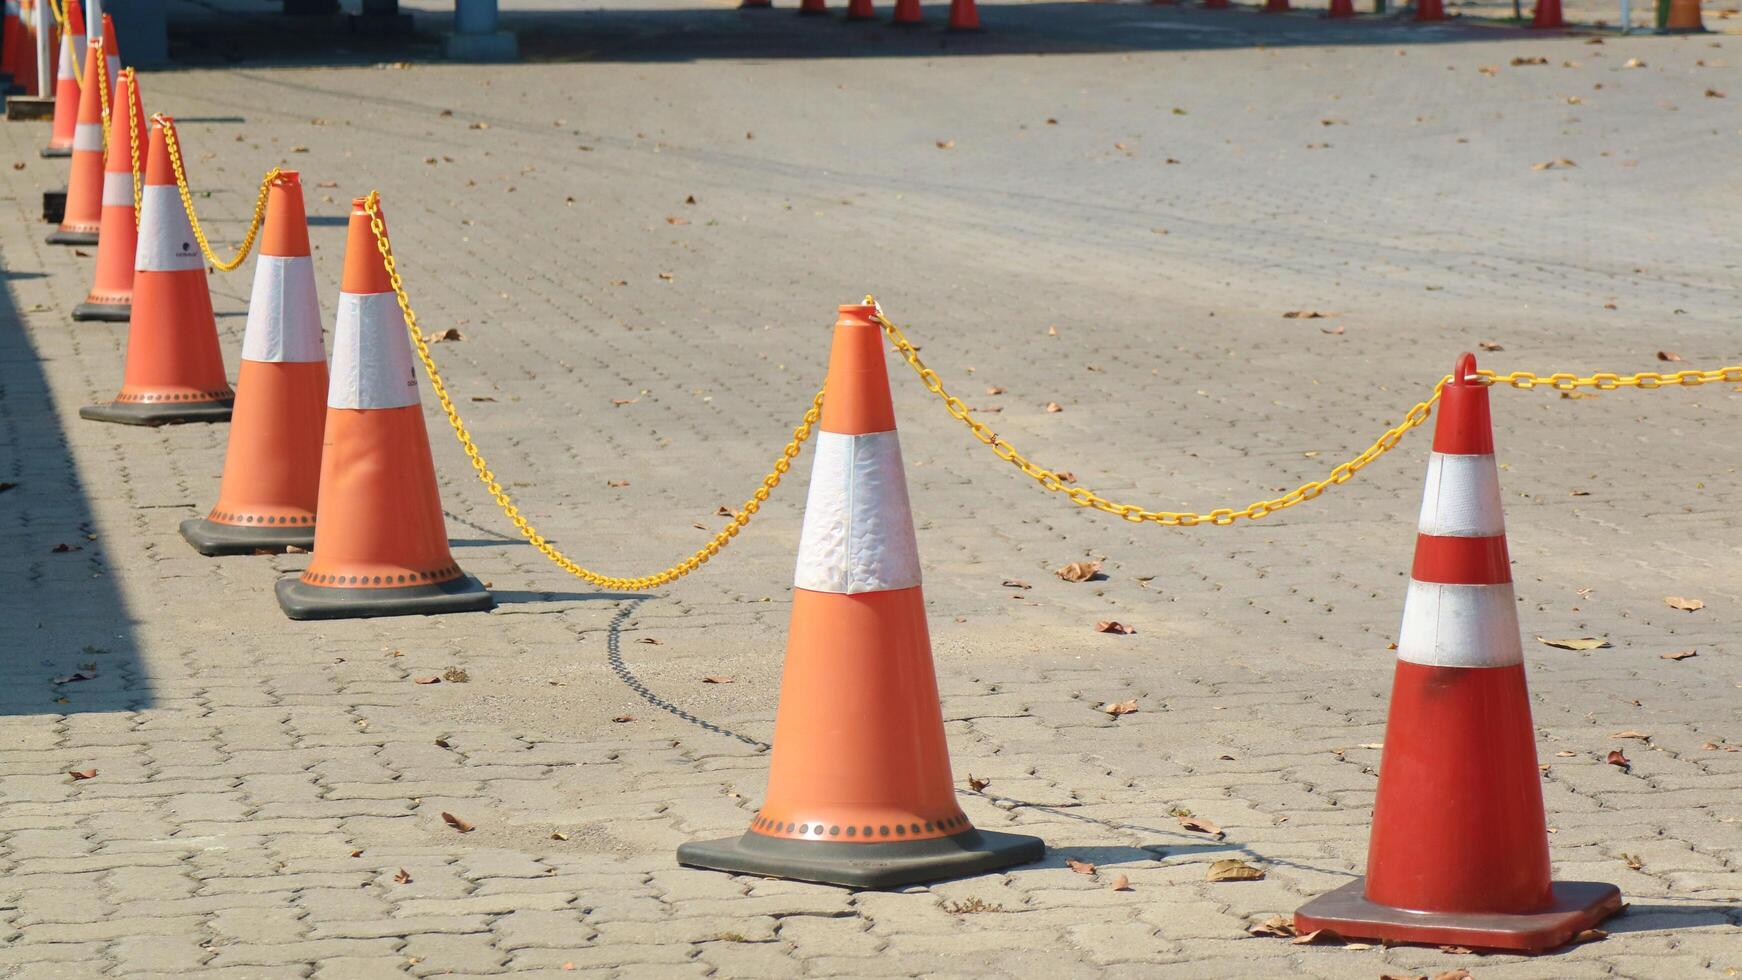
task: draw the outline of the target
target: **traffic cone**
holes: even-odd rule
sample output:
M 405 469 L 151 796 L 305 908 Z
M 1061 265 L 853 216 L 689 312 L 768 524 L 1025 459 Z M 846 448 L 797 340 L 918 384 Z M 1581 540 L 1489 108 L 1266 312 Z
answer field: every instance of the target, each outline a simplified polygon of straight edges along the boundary
M 1202 9 L 1230 9 L 1230 0 L 1203 0 Z
M 105 161 L 100 232 L 98 238 L 94 285 L 84 301 L 73 309 L 72 318 L 76 321 L 126 321 L 130 317 L 137 239 L 133 178 L 133 139 L 138 138 L 137 156 L 141 169 L 147 165 L 149 151 L 146 128 L 135 73 L 129 71 L 117 79 L 111 129 L 111 149 Z
M 857 305 L 839 309 L 798 559 L 787 651 L 766 799 L 742 837 L 680 845 L 676 859 L 684 866 L 873 889 L 964 876 L 1040 859 L 1046 849 L 1039 838 L 976 830 L 957 805 L 931 655 L 915 537 L 875 306 Z
M 1290 9 L 1288 0 L 1267 0 L 1259 12 L 1264 13 L 1288 13 Z
M 1331 0 L 1328 10 L 1324 16 L 1333 19 L 1349 18 L 1357 15 L 1352 0 Z
M 8 89 L 16 75 L 16 39 L 22 30 L 18 0 L 4 0 L 4 23 L 0 30 L 0 73 Z
M 952 0 L 948 20 L 948 30 L 956 32 L 979 31 L 981 25 L 977 10 L 976 0 Z
M 1700 0 L 1669 0 L 1666 19 L 1659 33 L 1701 33 L 1706 31 L 1703 25 Z
M 106 70 L 102 39 L 92 39 L 87 46 L 84 77 L 81 86 L 78 120 L 75 131 L 63 217 L 56 230 L 46 237 L 47 243 L 65 245 L 91 245 L 97 242 L 101 221 L 104 163 L 104 146 L 101 99 L 98 73 Z
M 268 201 L 244 339 L 234 412 L 218 501 L 205 518 L 186 520 L 179 527 L 184 538 L 204 556 L 230 555 L 313 547 L 328 380 L 317 290 L 307 234 L 307 223 L 298 172 L 284 170 L 269 184 Z
M 739 5 L 740 9 L 766 9 L 772 7 L 772 0 L 741 0 Z
M 1439 22 L 1447 19 L 1443 5 L 1443 0 L 1416 0 L 1415 13 L 1413 19 L 1418 22 Z
M 1565 26 L 1562 14 L 1562 5 L 1561 0 L 1537 0 L 1530 27 L 1534 29 L 1557 29 Z
M 353 202 L 339 302 L 319 480 L 320 513 L 311 562 L 299 579 L 282 579 L 276 587 L 280 605 L 291 619 L 328 619 L 486 611 L 494 606 L 493 597 L 478 580 L 463 573 L 451 555 L 419 398 L 409 332 L 376 244 L 364 198 Z
M 921 5 L 921 0 L 896 0 L 894 5 L 891 23 L 898 26 L 913 26 L 922 24 L 924 20 Z
M 228 421 L 235 396 L 227 381 L 211 304 L 206 267 L 179 195 L 166 148 L 164 128 L 173 125 L 171 117 L 160 115 L 152 119 L 136 251 L 132 309 L 122 389 L 113 402 L 81 408 L 82 419 L 140 425 Z
M 797 12 L 801 16 L 810 16 L 827 14 L 826 0 L 802 0 Z
M 76 33 L 61 36 L 54 96 L 55 100 L 50 142 L 39 153 L 46 158 L 70 156 L 80 107 L 81 88 L 78 56 L 85 48 L 84 17 L 78 0 L 67 0 L 67 13 L 69 26 L 76 26 Z M 9 18 L 15 5 L 9 0 L 8 8 Z M 8 30 L 14 23 L 9 19 Z
M 22 90 L 24 95 L 32 97 L 42 95 L 38 90 L 37 71 L 35 16 L 35 6 L 27 0 L 19 0 L 19 21 L 21 28 L 14 36 L 10 45 L 14 54 L 14 81 Z M 54 41 L 51 36 L 51 50 Z
M 876 15 L 872 0 L 849 0 L 845 18 L 849 21 L 866 21 L 874 19 Z
M 1540 950 L 1560 946 L 1621 908 L 1620 893 L 1609 883 L 1552 881 L 1541 789 L 1494 452 L 1487 388 L 1477 376 L 1475 357 L 1463 353 L 1441 398 L 1410 584 L 1405 604 L 1368 857 L 1368 875 L 1309 902 L 1294 914 L 1299 932 L 1327 930 L 1343 937 L 1514 950 Z

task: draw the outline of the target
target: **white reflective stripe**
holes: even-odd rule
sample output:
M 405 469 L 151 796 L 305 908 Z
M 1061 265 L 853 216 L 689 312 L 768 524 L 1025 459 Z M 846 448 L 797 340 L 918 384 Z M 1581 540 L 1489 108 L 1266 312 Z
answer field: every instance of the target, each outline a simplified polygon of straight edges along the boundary
M 193 236 L 182 201 L 175 185 L 144 185 L 142 189 L 142 202 L 135 260 L 135 271 L 174 271 L 203 270 L 205 266 L 199 247 Z
M 292 257 L 260 255 L 257 261 L 242 350 L 242 359 L 259 362 L 321 362 L 325 359 L 318 299 L 312 259 L 306 255 Z
M 102 152 L 104 148 L 101 123 L 76 123 L 72 148 L 76 151 Z
M 1496 463 L 1494 455 L 1453 455 L 1433 453 L 1430 458 L 1419 525 L 1420 532 L 1428 535 L 1462 537 L 1488 537 L 1504 534 L 1504 521 Z
M 73 49 L 70 38 L 63 37 L 57 72 L 57 79 L 66 79 L 77 80 L 78 76 L 75 71 L 76 59 L 72 53 Z
M 1411 580 L 1398 641 L 1398 659 L 1408 662 L 1433 666 L 1462 667 L 1500 667 L 1522 663 L 1522 650 L 1513 584 L 1469 585 L 1427 583 Z
M 385 409 L 419 405 L 411 348 L 404 318 L 393 293 L 357 294 L 341 292 L 338 305 L 328 405 L 336 409 Z
M 131 173 L 124 172 L 105 171 L 103 184 L 102 205 L 106 207 L 116 207 L 125 206 L 131 209 L 134 203 Z
M 795 578 L 795 586 L 812 591 L 850 594 L 918 587 L 921 577 L 907 485 L 896 431 L 856 435 L 821 432 L 817 433 L 812 476 L 806 506 Z

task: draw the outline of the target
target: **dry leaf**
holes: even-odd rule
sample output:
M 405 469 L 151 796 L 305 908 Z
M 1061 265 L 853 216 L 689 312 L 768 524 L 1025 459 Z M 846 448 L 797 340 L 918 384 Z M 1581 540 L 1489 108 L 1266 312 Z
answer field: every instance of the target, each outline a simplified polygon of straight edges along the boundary
M 1697 652 L 1693 650 L 1685 650 L 1660 654 L 1660 659 L 1674 661 L 1678 661 L 1697 656 Z
M 420 685 L 431 685 L 440 683 L 442 679 L 438 676 L 431 675 L 420 677 L 414 679 L 414 683 Z
M 670 225 L 685 225 L 689 224 L 688 219 L 677 216 L 667 216 L 665 220 Z
M 611 718 L 611 722 L 620 724 L 632 722 L 635 720 L 633 715 L 622 715 Z
M 1429 976 L 1422 974 L 1395 974 L 1387 973 L 1380 976 L 1379 980 L 1429 980 Z
M 1643 866 L 1643 862 L 1640 856 L 1623 853 L 1622 856 L 1627 867 L 1631 870 L 1642 870 Z
M 986 394 L 990 396 L 995 396 L 1005 393 L 1007 389 L 1000 386 L 993 385 L 986 388 Z
M 1091 875 L 1095 873 L 1096 867 L 1094 864 L 1082 861 L 1075 858 L 1067 858 L 1067 866 L 1074 872 L 1085 875 Z
M 991 780 L 987 779 L 980 779 L 975 777 L 970 773 L 967 777 L 967 782 L 971 791 L 976 792 L 984 791 L 990 784 Z
M 1049 413 L 1059 413 L 1063 411 L 1062 406 L 1055 402 L 1048 402 L 1045 407 L 1045 411 Z
M 1442 952 L 1454 955 L 1468 955 L 1474 952 L 1473 948 L 1451 945 L 1443 945 L 1437 948 Z M 1447 980 L 1460 980 L 1459 973 L 1464 979 L 1469 976 L 1468 972 L 1461 969 L 1436 975 L 1435 980 L 1443 978 Z
M 1612 733 L 1609 737 L 1611 740 L 1618 739 L 1636 739 L 1644 741 L 1649 741 L 1651 737 L 1649 734 L 1631 730 Z
M 456 328 L 449 328 L 442 331 L 431 338 L 430 342 L 435 343 L 462 341 L 465 339 L 463 334 Z
M 443 671 L 442 679 L 450 683 L 465 683 L 469 681 L 469 673 L 463 668 L 450 666 Z
M 93 768 L 81 771 L 69 771 L 68 774 L 74 781 L 81 781 L 91 779 L 96 777 L 98 773 L 97 769 Z
M 558 831 L 553 831 L 549 836 L 551 840 L 562 841 L 566 841 L 570 839 L 568 834 Z
M 1569 945 L 1580 945 L 1600 941 L 1608 937 L 1609 933 L 1601 929 L 1592 928 L 1581 931 L 1569 940 Z
M 1659 361 L 1672 362 L 1680 362 L 1684 358 L 1673 352 L 1661 350 L 1656 353 L 1656 357 Z
M 667 281 L 673 281 L 675 277 L 673 273 L 667 272 L 661 272 L 657 274 L 659 279 Z
M 361 849 L 350 851 L 350 858 L 357 858 L 361 857 L 365 852 Z
M 1333 313 L 1329 313 L 1313 310 L 1297 310 L 1286 312 L 1282 314 L 1283 318 L 1292 319 L 1312 319 L 1327 318 L 1336 315 Z
M 1514 57 L 1510 63 L 1513 66 L 1521 66 L 1544 65 L 1548 64 L 1548 60 L 1544 57 Z
M 1113 882 L 1110 890 L 1117 891 L 1133 891 L 1128 876 L 1121 874 Z
M 402 884 L 408 884 L 413 881 L 412 877 L 406 869 L 400 868 L 393 878 L 395 883 Z
M 1647 67 L 1646 62 L 1636 57 L 1630 58 L 1623 64 L 1623 68 L 1632 69 Z
M 1180 825 L 1185 829 L 1212 835 L 1220 840 L 1225 834 L 1216 824 L 1202 818 L 1181 816 L 1177 818 Z
M 450 742 L 444 738 L 436 738 L 433 743 L 435 746 L 447 749 L 451 748 Z
M 610 403 L 615 407 L 621 407 L 627 405 L 637 404 L 640 398 L 631 398 L 617 399 L 613 398 Z M 626 480 L 623 485 L 628 485 Z
M 82 550 L 82 546 L 71 545 L 66 543 L 58 543 L 50 549 L 52 553 L 67 553 L 76 552 Z
M 1536 636 L 1538 642 L 1555 648 L 1582 651 L 1592 650 L 1602 648 L 1607 648 L 1611 645 L 1606 639 L 1589 637 L 1578 638 L 1552 639 Z
M 1114 717 L 1118 717 L 1126 714 L 1135 713 L 1139 710 L 1136 699 L 1131 699 L 1126 701 L 1102 704 L 1098 709 Z
M 653 637 L 641 637 L 634 642 L 650 645 L 663 645 L 663 641 Z
M 1666 605 L 1674 609 L 1691 612 L 1704 608 L 1705 604 L 1702 600 L 1677 596 L 1669 596 L 1664 599 Z
M 702 679 L 703 684 L 713 684 L 717 685 L 734 683 L 735 679 L 728 676 L 707 676 Z
M 1434 975 L 1432 980 L 1471 980 L 1472 976 L 1468 970 L 1462 968 L 1458 968 L 1453 970 L 1445 971 Z M 1453 946 L 1441 947 L 1442 952 L 1461 954 L 1469 954 L 1474 951 L 1466 947 Z
M 1085 582 L 1094 579 L 1100 572 L 1102 565 L 1098 560 L 1094 562 L 1073 562 L 1056 570 L 1055 574 L 1061 579 L 1071 582 Z
M 441 819 L 449 826 L 461 834 L 468 833 L 475 829 L 473 825 L 458 817 L 448 812 L 444 811 L 440 813 Z
M 1271 917 L 1260 923 L 1250 926 L 1247 931 L 1249 935 L 1283 938 L 1293 937 L 1297 934 L 1291 920 L 1279 915 Z
M 955 141 L 952 139 L 948 140 L 944 140 L 936 141 L 936 147 L 945 150 L 952 149 L 955 145 Z
M 1027 590 L 1032 588 L 1031 584 L 1021 580 L 1008 579 L 1010 580 L 1005 580 L 1001 583 L 1003 587 Z
M 82 671 L 77 671 L 63 677 L 53 678 L 51 682 L 56 685 L 86 681 L 95 679 L 96 673 L 86 673 Z
M 1307 933 L 1301 934 L 1289 940 L 1290 945 L 1306 945 L 1311 944 L 1316 941 L 1319 937 L 1324 936 L 1328 939 L 1334 938 L 1334 934 L 1327 933 L 1325 930 L 1317 930 Z
M 1208 870 L 1206 880 L 1212 882 L 1260 880 L 1266 876 L 1263 870 L 1238 859 L 1223 859 L 1213 863 Z
M 1612 750 L 1607 754 L 1606 761 L 1608 764 L 1616 766 L 1626 771 L 1630 769 L 1631 762 L 1625 756 L 1622 750 Z
M 1500 351 L 1504 349 L 1502 345 L 1496 342 L 1488 341 L 1481 341 L 1478 346 L 1485 351 Z

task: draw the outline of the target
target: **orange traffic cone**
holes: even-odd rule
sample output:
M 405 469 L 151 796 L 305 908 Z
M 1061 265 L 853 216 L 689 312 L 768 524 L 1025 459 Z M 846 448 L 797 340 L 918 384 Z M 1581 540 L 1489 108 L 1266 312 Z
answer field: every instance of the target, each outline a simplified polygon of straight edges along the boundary
M 741 0 L 740 9 L 764 9 L 772 7 L 772 0 Z
M 977 10 L 976 0 L 952 0 L 949 15 L 947 29 L 955 32 L 976 31 L 980 29 L 981 25 Z
M 1352 0 L 1332 0 L 1324 17 L 1333 19 L 1355 17 L 1356 13 Z
M 123 384 L 114 402 L 82 407 L 81 418 L 135 425 L 228 421 L 235 396 L 227 382 L 212 309 L 205 263 L 180 199 L 166 148 L 164 129 L 174 125 L 170 116 L 156 115 L 152 120 L 136 252 L 132 310 Z
M 844 18 L 849 21 L 867 21 L 876 17 L 873 0 L 849 0 L 848 7 Z
M 243 345 L 236 400 L 218 501 L 205 518 L 185 521 L 179 527 L 184 538 L 204 555 L 252 554 L 261 548 L 280 552 L 291 546 L 313 548 L 328 381 L 318 299 L 299 174 L 284 170 L 271 184 Z
M 13 80 L 26 96 L 37 96 L 43 94 L 38 92 L 35 18 L 35 6 L 27 0 L 20 0 L 17 9 L 20 29 L 9 37 L 7 45 L 13 56 Z M 51 35 L 51 53 L 55 42 Z
M 1447 19 L 1444 9 L 1443 0 L 1416 0 L 1415 13 L 1413 19 L 1419 22 L 1434 22 L 1443 21 Z
M 88 245 L 97 243 L 101 219 L 104 160 L 104 143 L 100 89 L 108 86 L 98 80 L 98 74 L 106 70 L 102 39 L 96 38 L 88 42 L 84 77 L 81 87 L 78 121 L 76 127 L 63 217 L 57 229 L 46 238 L 48 243 L 66 245 Z
M 797 13 L 802 16 L 822 15 L 827 13 L 827 9 L 825 0 L 802 0 Z
M 1557 29 L 1565 26 L 1562 14 L 1562 5 L 1561 0 L 1537 0 L 1530 27 L 1534 29 Z
M 71 155 L 75 129 L 80 107 L 80 85 L 79 57 L 85 49 L 84 16 L 78 0 L 68 0 L 67 7 L 68 24 L 75 28 L 75 33 L 61 36 L 54 96 L 55 100 L 50 142 L 39 154 L 43 157 L 66 157 Z M 9 0 L 8 7 L 9 17 L 14 4 Z M 8 29 L 13 25 L 9 19 Z
M 379 252 L 364 198 L 353 202 L 338 311 L 319 482 L 320 511 L 311 563 L 299 579 L 282 579 L 276 587 L 280 605 L 291 619 L 328 619 L 483 611 L 494 607 L 493 597 L 478 580 L 463 573 L 451 555 L 418 393 L 408 329 Z
M 1290 9 L 1288 0 L 1267 0 L 1259 12 L 1264 13 L 1288 13 Z
M 742 837 L 684 844 L 676 852 L 680 865 L 873 889 L 962 876 L 1041 859 L 1045 846 L 1038 838 L 976 830 L 957 806 L 930 649 L 917 550 L 875 306 L 840 306 L 800 546 L 785 667 L 766 799 Z
M 1230 0 L 1203 0 L 1202 9 L 1230 9 Z
M 133 175 L 135 153 L 140 167 L 145 168 L 149 154 L 146 128 L 135 73 L 129 69 L 117 79 L 112 120 L 111 150 L 107 153 L 103 187 L 101 227 L 98 239 L 94 285 L 84 302 L 75 307 L 71 317 L 76 321 L 126 321 L 130 317 L 137 239 L 137 216 L 135 210 Z
M 900 26 L 911 26 L 923 24 L 923 15 L 921 7 L 921 0 L 895 0 L 891 23 Z
M 1368 875 L 1305 904 L 1294 915 L 1298 931 L 1330 930 L 1341 937 L 1538 951 L 1558 946 L 1620 909 L 1620 892 L 1608 883 L 1552 881 L 1538 766 L 1494 452 L 1487 388 L 1477 376 L 1474 356 L 1463 354 L 1443 392 L 1421 513 L 1412 577 L 1405 603 L 1368 858 Z
M 1703 25 L 1700 0 L 1670 0 L 1666 19 L 1660 33 L 1701 33 L 1706 31 Z
M 19 16 L 20 12 L 18 0 L 4 0 L 4 22 L 0 29 L 0 73 L 8 87 L 16 76 L 16 39 L 23 28 Z

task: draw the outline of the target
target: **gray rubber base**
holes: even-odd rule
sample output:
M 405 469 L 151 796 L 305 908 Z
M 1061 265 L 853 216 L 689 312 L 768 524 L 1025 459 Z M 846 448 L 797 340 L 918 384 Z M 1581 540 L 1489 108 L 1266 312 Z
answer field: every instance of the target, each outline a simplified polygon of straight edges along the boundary
M 261 549 L 283 552 L 291 546 L 312 550 L 315 530 L 314 526 L 241 526 L 214 522 L 204 518 L 186 520 L 180 524 L 180 534 L 200 553 L 207 556 L 250 555 Z
M 683 844 L 676 850 L 679 865 L 767 877 L 792 879 L 866 889 L 886 889 L 916 883 L 958 878 L 1041 860 L 1046 846 L 1040 838 L 989 831 L 970 830 L 950 837 L 889 843 L 855 844 L 821 841 L 814 842 L 772 837 L 751 831 L 734 838 Z
M 1554 905 L 1540 912 L 1525 914 L 1487 914 L 1421 912 L 1377 904 L 1365 898 L 1366 878 L 1358 878 L 1307 903 L 1295 912 L 1295 927 L 1302 933 L 1326 929 L 1343 938 L 1383 940 L 1394 943 L 1458 946 L 1519 951 L 1540 951 L 1563 946 L 1584 930 L 1594 927 L 1623 907 L 1618 887 L 1600 882 L 1552 882 Z
M 449 582 L 389 588 L 348 588 L 307 585 L 298 578 L 281 579 L 276 585 L 276 594 L 282 609 L 292 620 L 363 618 L 489 611 L 496 606 L 492 594 L 473 576 L 462 576 Z
M 56 100 L 52 97 L 12 95 L 7 97 L 6 106 L 6 118 L 10 121 L 29 121 L 52 120 Z
M 71 147 L 44 147 L 39 152 L 41 158 L 66 158 L 71 156 L 72 152 Z
M 65 231 L 58 229 L 46 236 L 46 243 L 69 246 L 94 245 L 98 243 L 98 232 Z
M 233 399 L 221 401 L 193 403 L 105 403 L 83 407 L 78 411 L 81 418 L 89 420 L 133 425 L 152 426 L 200 422 L 205 423 L 227 422 L 231 419 Z
M 64 218 L 65 211 L 66 191 L 62 189 L 43 192 L 42 219 L 44 223 L 58 225 Z
M 131 304 L 99 303 L 84 302 L 77 305 L 72 312 L 72 320 L 79 321 L 126 322 L 130 320 Z

